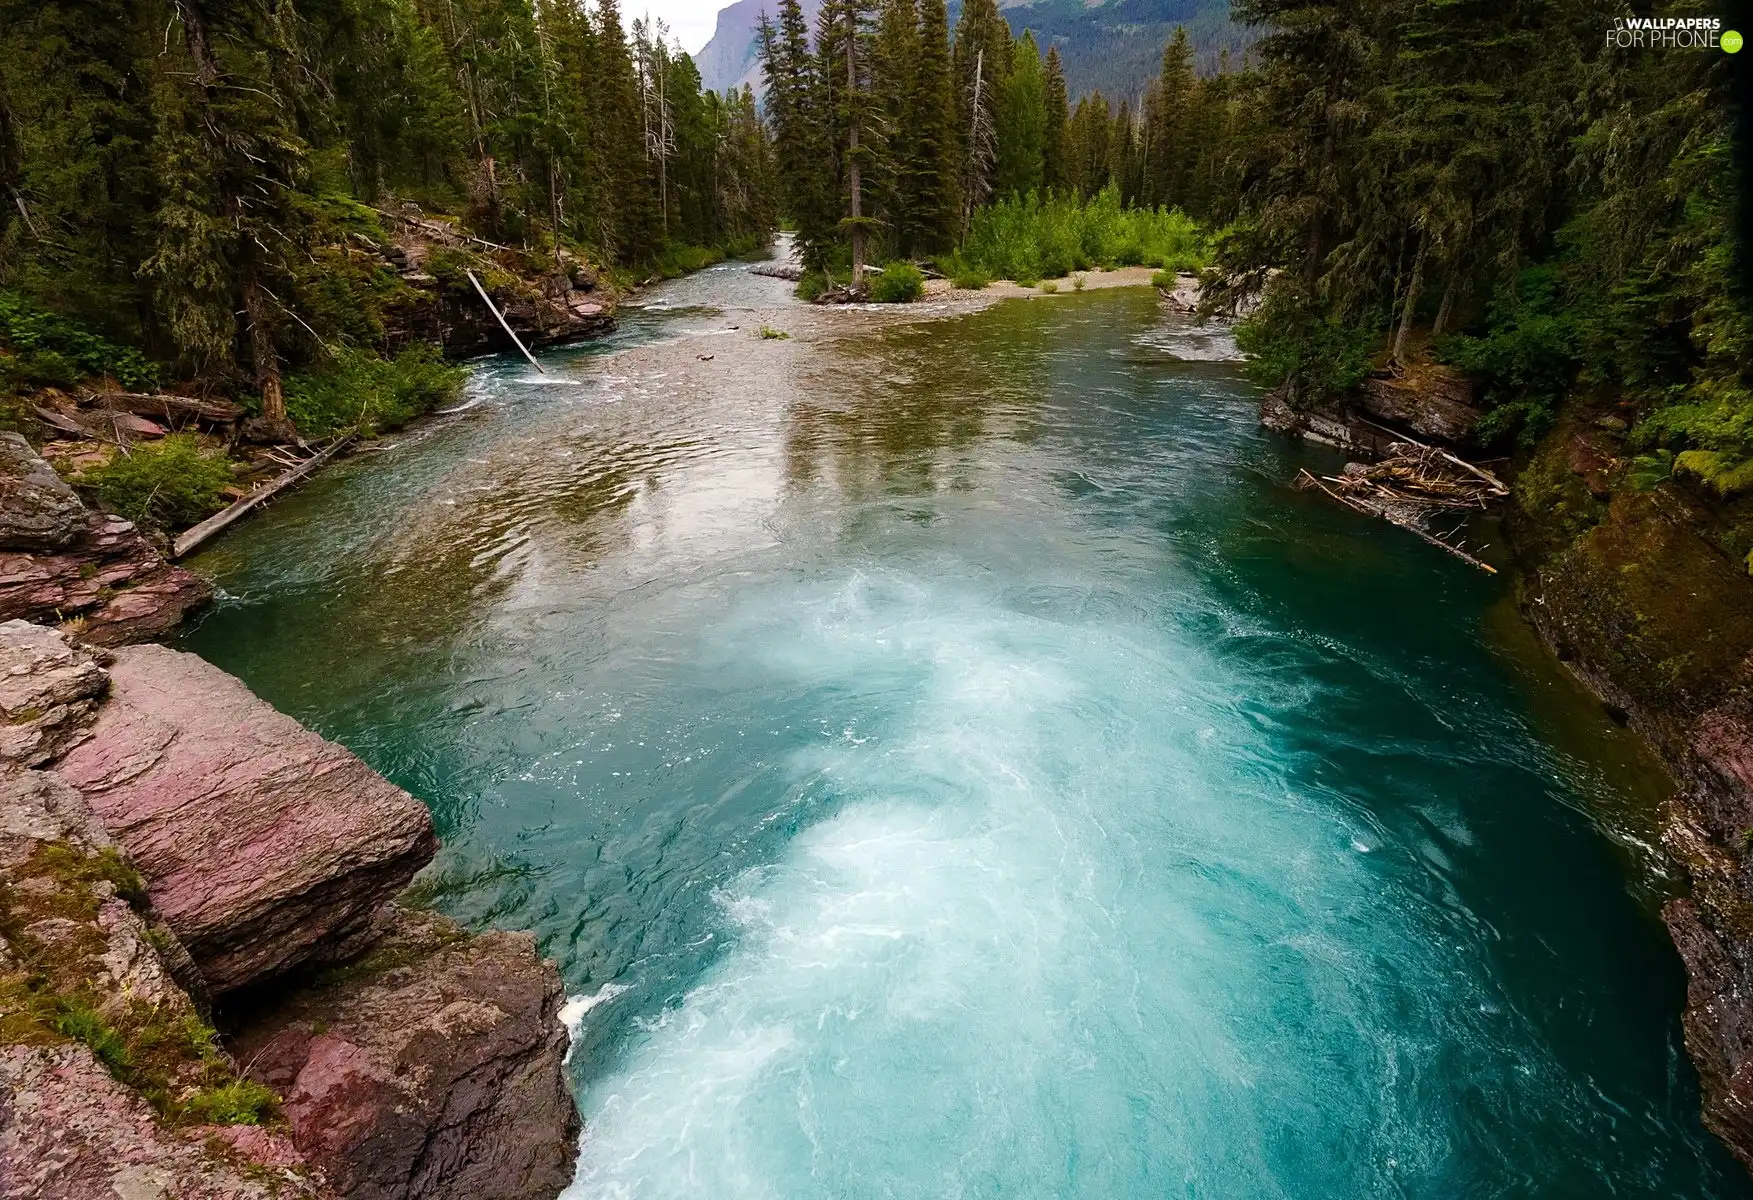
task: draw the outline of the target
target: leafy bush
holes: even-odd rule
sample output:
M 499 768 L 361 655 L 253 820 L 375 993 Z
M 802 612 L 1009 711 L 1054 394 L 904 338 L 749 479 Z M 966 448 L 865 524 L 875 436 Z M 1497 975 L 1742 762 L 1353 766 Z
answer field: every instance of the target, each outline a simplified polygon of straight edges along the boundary
M 0 292 L 0 338 L 15 354 L 18 362 L 10 371 L 27 382 L 65 386 L 86 375 L 110 375 L 127 388 L 144 391 L 158 386 L 161 369 L 136 349 L 120 346 L 73 321 L 38 307 L 16 293 Z
M 141 523 L 166 527 L 193 524 L 223 506 L 223 489 L 233 481 L 231 465 L 221 453 L 204 451 L 193 434 L 173 434 L 157 442 L 137 444 L 127 451 L 117 450 L 106 465 L 85 471 L 73 481 L 93 495 L 105 508 Z
M 362 350 L 339 350 L 324 373 L 294 376 L 287 380 L 285 390 L 287 413 L 306 437 L 323 437 L 351 429 L 366 435 L 397 427 L 456 398 L 466 373 L 462 368 L 445 363 L 437 347 L 418 344 L 390 360 Z
M 948 271 L 953 287 L 960 290 L 979 291 L 989 286 L 992 281 L 992 275 L 958 255 L 950 261 Z
M 1043 294 L 1055 294 L 1058 290 L 1058 285 L 1056 281 L 1050 279 L 1040 283 L 1040 289 Z
M 1352 324 L 1322 309 L 1301 287 L 1282 278 L 1268 289 L 1259 310 L 1235 327 L 1238 347 L 1249 356 L 1245 369 L 1252 380 L 1268 388 L 1289 384 L 1291 404 L 1303 404 L 1336 398 L 1350 392 L 1369 374 L 1371 353 L 1379 334 L 1367 325 Z
M 726 254 L 724 248 L 687 245 L 672 244 L 666 247 L 657 264 L 658 273 L 668 279 L 695 272 L 724 261 Z
M 1059 195 L 1011 197 L 976 211 L 959 257 L 968 265 L 997 278 L 1009 278 L 1017 282 L 1059 277 L 1099 265 L 1133 265 L 1144 263 L 1173 270 L 1201 268 L 1211 260 L 1210 241 L 1193 220 L 1177 210 L 1124 208 L 1117 189 L 1110 187 L 1086 202 Z
M 924 277 L 919 268 L 909 262 L 897 261 L 885 264 L 871 288 L 871 300 L 883 303 L 906 303 L 917 299 L 924 291 Z
M 1178 284 L 1178 274 L 1174 270 L 1160 269 L 1153 273 L 1151 280 L 1152 286 L 1163 290 L 1172 291 Z
M 1086 281 L 1085 275 L 1081 273 L 1076 273 L 1072 279 L 1073 287 L 1075 291 L 1080 291 L 1084 290 Z
M 759 336 L 765 340 L 778 340 L 789 339 L 790 333 L 764 324 L 759 331 Z
M 798 298 L 808 302 L 813 302 L 829 288 L 830 284 L 825 274 L 817 271 L 806 271 L 800 278 L 795 289 L 795 294 Z
M 1525 269 L 1493 299 L 1483 334 L 1445 337 L 1434 348 L 1437 357 L 1462 369 L 1481 384 L 1482 395 L 1490 409 L 1479 428 L 1479 439 L 1487 445 L 1518 435 L 1522 445 L 1533 445 L 1553 424 L 1560 399 L 1575 375 L 1580 357 L 1578 324 L 1559 299 L 1559 273 L 1552 264 Z

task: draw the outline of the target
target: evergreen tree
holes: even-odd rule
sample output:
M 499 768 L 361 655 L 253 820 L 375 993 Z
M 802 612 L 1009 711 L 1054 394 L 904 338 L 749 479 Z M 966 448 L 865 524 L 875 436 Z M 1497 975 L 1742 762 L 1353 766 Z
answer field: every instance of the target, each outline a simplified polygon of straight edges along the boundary
M 1011 63 L 998 116 L 996 186 L 999 195 L 1023 195 L 1041 188 L 1043 180 L 1043 156 L 1047 122 L 1045 73 L 1033 34 L 1027 31 L 1014 44 Z
M 959 233 L 958 158 L 959 134 L 956 119 L 957 107 L 944 0 L 920 0 L 919 51 L 907 108 L 906 123 L 911 135 L 913 208 L 916 250 L 934 254 L 950 249 Z
M 957 103 L 957 133 L 961 160 L 959 174 L 964 231 L 971 211 L 994 193 L 998 129 L 1011 57 L 1011 38 L 1008 26 L 993 0 L 967 0 L 963 7 L 954 38 L 953 57 Z
M 1043 183 L 1048 189 L 1059 192 L 1069 189 L 1072 172 L 1068 149 L 1069 121 L 1067 89 L 1062 64 L 1056 47 L 1050 47 L 1045 63 L 1045 123 L 1043 139 Z

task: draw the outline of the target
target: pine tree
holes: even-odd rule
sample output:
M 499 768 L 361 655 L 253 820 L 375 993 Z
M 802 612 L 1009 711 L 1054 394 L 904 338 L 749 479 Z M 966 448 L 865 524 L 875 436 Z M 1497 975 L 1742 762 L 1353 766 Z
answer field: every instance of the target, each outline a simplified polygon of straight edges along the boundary
M 1045 73 L 1033 34 L 1026 32 L 1014 43 L 1011 65 L 1001 103 L 997 128 L 998 158 L 996 172 L 996 188 L 1000 196 L 1021 196 L 1040 189 L 1043 181 L 1043 155 L 1047 121 Z
M 1045 126 L 1043 140 L 1043 183 L 1050 191 L 1063 192 L 1069 188 L 1072 172 L 1068 149 L 1069 121 L 1067 90 L 1061 60 L 1056 46 L 1049 48 L 1045 68 Z
M 872 50 L 871 68 L 872 114 L 880 129 L 882 151 L 870 157 L 869 185 L 873 210 L 889 252 L 895 256 L 910 256 L 917 238 L 916 193 L 917 154 L 911 116 L 920 53 L 917 0 L 882 0 Z
M 951 248 L 959 231 L 958 160 L 959 135 L 956 120 L 957 107 L 944 0 L 921 0 L 918 59 L 907 107 L 906 122 L 911 134 L 913 207 L 917 250 L 935 254 Z
M 1012 54 L 1010 30 L 993 0 L 966 0 L 957 26 L 952 50 L 957 104 L 957 132 L 960 160 L 958 175 L 962 197 L 962 223 L 965 230 L 971 211 L 994 193 L 999 119 Z

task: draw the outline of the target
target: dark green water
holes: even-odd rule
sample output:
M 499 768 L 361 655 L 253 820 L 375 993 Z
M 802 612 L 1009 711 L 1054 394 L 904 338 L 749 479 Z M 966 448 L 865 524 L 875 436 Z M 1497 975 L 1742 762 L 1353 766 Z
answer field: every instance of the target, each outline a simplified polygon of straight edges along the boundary
M 1664 885 L 1646 830 L 1650 782 L 1637 755 L 1505 620 L 1504 583 L 1284 485 L 1312 452 L 1271 442 L 1256 427 L 1252 393 L 1228 365 L 1175 361 L 1211 348 L 1164 324 L 1150 293 L 1117 291 L 1013 303 L 950 321 L 754 347 L 744 306 L 778 304 L 784 286 L 721 270 L 673 287 L 674 302 L 719 306 L 634 319 L 619 345 L 729 325 L 704 390 L 690 374 L 700 343 L 629 361 L 589 350 L 554 356 L 552 383 L 507 360 L 480 366 L 471 411 L 338 469 L 206 555 L 228 596 L 186 642 L 428 801 L 446 844 L 429 880 L 443 908 L 474 924 L 535 928 L 577 995 L 574 1070 L 587 1123 L 576 1197 L 1195 1196 L 1749 1196 L 1753 1189 L 1698 1122 L 1696 1085 L 1679 1043 L 1682 975 L 1653 911 Z

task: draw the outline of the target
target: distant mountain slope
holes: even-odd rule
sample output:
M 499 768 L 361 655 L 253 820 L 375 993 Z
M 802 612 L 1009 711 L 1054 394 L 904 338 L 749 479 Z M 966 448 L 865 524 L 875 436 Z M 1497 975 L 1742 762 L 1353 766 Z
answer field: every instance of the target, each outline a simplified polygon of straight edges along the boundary
M 1227 0 L 1108 0 L 1091 4 L 1081 0 L 1037 0 L 1033 3 L 1000 3 L 1014 33 L 1033 28 L 1044 52 L 1049 44 L 1057 45 L 1065 63 L 1069 90 L 1073 98 L 1098 88 L 1112 98 L 1136 95 L 1158 68 L 1163 47 L 1177 24 L 1185 25 L 1195 48 L 1201 73 L 1215 71 L 1221 49 L 1239 53 L 1247 41 L 1244 31 L 1229 20 Z M 777 0 L 737 0 L 720 11 L 714 36 L 695 58 L 705 87 L 720 91 L 748 83 L 759 92 L 762 85 L 757 39 L 760 16 L 777 14 Z M 822 0 L 802 0 L 802 7 L 812 27 Z M 949 15 L 953 26 L 961 6 L 951 2 Z

